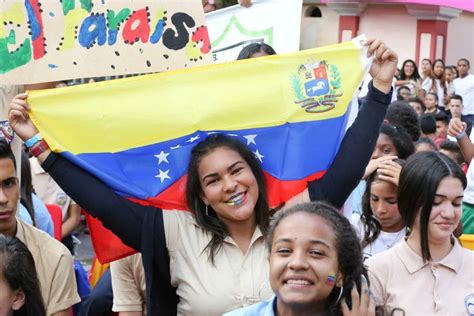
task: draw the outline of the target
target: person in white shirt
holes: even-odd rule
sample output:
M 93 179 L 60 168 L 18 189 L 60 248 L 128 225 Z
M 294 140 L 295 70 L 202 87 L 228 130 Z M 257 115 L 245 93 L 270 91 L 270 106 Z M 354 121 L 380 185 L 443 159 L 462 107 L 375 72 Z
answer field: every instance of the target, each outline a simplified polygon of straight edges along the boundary
M 406 228 L 398 209 L 397 198 L 398 181 L 401 169 L 405 161 L 397 159 L 398 160 L 387 160 L 380 164 L 378 168 L 366 179 L 367 186 L 362 198 L 362 214 L 353 215 L 352 220 L 352 224 L 358 235 L 362 245 L 364 259 L 368 258 L 376 254 L 389 249 L 401 240 L 406 234 Z
M 472 124 L 474 121 L 474 75 L 469 73 L 470 67 L 470 63 L 468 59 L 462 58 L 457 63 L 457 69 L 460 76 L 453 81 L 454 89 L 454 93 L 461 96 L 463 100 L 464 107 L 462 113 L 465 117 L 467 121 L 468 119 Z

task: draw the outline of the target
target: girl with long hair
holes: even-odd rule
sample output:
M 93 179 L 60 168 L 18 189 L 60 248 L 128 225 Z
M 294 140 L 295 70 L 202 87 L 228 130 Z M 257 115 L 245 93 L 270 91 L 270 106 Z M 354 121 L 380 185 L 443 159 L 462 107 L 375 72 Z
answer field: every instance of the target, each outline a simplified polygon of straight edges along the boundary
M 186 190 L 187 205 L 191 212 L 164 211 L 156 207 L 139 205 L 118 195 L 92 175 L 46 148 L 38 157 L 43 167 L 72 199 L 99 219 L 128 245 L 142 253 L 145 274 L 147 295 L 147 315 L 194 314 L 217 315 L 271 297 L 271 290 L 268 283 L 268 265 L 263 235 L 268 231 L 268 221 L 270 214 L 262 168 L 255 154 L 243 143 L 233 137 L 220 134 L 212 134 L 193 148 L 188 167 Z M 377 56 L 370 70 L 374 82 L 369 85 L 369 93 L 357 119 L 347 132 L 333 164 L 322 179 L 310 182 L 305 190 L 286 204 L 314 200 L 326 200 L 340 208 L 359 180 L 375 143 L 378 131 L 391 97 L 391 85 L 397 62 L 397 56 L 380 41 L 368 41 L 369 53 Z M 9 114 L 10 125 L 21 139 L 27 140 L 39 133 L 27 114 L 29 109 L 25 95 L 19 95 L 12 101 Z M 351 157 L 350 166 L 346 157 Z
M 30 252 L 24 244 L 18 239 L 14 237 L 6 237 L 0 233 L 0 316 L 46 316 L 46 311 L 43 300 L 33 258 Z

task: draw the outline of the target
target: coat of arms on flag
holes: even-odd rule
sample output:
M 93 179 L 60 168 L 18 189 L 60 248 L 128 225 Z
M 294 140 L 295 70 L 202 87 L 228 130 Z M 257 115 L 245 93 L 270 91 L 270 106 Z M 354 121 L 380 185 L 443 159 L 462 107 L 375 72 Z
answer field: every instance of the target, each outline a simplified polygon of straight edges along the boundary
M 336 103 L 343 94 L 339 90 L 341 89 L 340 74 L 337 66 L 333 64 L 329 64 L 324 60 L 320 62 L 315 61 L 300 65 L 298 71 L 292 75 L 291 79 L 292 85 L 296 98 L 295 103 L 300 105 L 306 112 L 313 113 L 319 113 L 329 111 L 335 108 Z

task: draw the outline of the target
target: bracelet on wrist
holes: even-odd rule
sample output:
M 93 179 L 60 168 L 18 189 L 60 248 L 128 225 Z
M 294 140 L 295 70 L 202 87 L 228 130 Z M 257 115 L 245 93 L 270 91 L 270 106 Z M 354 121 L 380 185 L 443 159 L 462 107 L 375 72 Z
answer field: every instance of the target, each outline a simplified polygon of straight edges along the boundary
M 25 146 L 29 149 L 30 149 L 37 143 L 41 140 L 42 140 L 42 137 L 40 133 L 38 133 L 36 134 L 27 140 L 25 142 Z
M 29 150 L 29 154 L 35 157 L 37 157 L 50 148 L 44 139 L 41 139 L 41 140 L 35 143 Z
M 456 139 L 460 140 L 461 139 L 466 135 L 465 131 L 463 131 L 457 135 L 456 138 Z

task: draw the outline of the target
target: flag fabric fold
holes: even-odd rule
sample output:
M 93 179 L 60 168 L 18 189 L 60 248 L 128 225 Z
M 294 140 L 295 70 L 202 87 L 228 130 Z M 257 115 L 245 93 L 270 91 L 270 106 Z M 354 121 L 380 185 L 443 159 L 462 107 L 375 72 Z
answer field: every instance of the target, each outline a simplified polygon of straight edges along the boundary
M 354 94 L 368 70 L 370 62 L 359 37 L 350 42 L 294 53 L 233 62 L 58 89 L 29 92 L 32 119 L 52 149 L 94 174 L 120 195 L 138 203 L 155 205 L 164 209 L 186 210 L 184 189 L 188 162 L 192 148 L 212 133 L 222 133 L 237 138 L 247 145 L 261 162 L 267 179 L 270 206 L 277 206 L 303 190 L 307 182 L 322 176 L 333 160 L 346 130 L 350 103 Z M 120 248 L 105 241 L 106 237 L 101 234 L 94 241 L 97 255 L 103 263 L 123 256 L 123 251 L 112 251 L 101 257 L 101 250 L 104 246 Z

